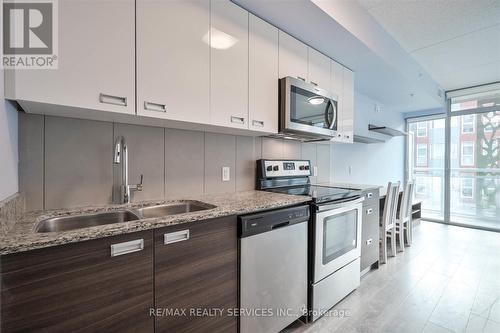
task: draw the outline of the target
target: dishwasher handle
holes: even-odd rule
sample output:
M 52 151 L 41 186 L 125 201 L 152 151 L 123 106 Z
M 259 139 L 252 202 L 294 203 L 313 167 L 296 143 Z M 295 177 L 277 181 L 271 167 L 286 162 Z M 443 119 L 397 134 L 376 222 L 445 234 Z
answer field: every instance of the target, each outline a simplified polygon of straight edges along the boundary
M 277 229 L 290 225 L 290 221 L 285 221 L 287 222 L 279 223 L 277 224 L 272 226 L 273 231 L 274 230 Z
M 238 234 L 240 238 L 247 237 L 262 233 L 271 231 L 289 226 L 294 224 L 308 222 L 310 215 L 310 209 L 308 205 L 302 205 L 295 207 L 287 208 L 247 215 L 238 217 Z

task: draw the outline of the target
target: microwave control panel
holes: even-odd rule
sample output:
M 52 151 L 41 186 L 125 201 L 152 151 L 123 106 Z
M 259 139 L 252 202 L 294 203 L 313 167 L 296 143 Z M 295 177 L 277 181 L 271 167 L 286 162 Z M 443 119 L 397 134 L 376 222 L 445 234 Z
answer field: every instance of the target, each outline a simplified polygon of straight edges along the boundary
M 311 176 L 311 168 L 309 160 L 263 160 L 263 173 L 266 178 L 283 177 Z

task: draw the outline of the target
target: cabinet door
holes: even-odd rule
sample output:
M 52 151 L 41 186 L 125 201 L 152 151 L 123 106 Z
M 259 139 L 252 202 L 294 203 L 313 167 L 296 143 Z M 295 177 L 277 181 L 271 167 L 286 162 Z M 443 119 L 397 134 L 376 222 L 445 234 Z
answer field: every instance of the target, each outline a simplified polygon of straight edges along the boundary
M 179 225 L 155 230 L 155 306 L 170 311 L 177 309 L 186 309 L 186 315 L 157 316 L 155 320 L 155 332 L 237 332 L 237 318 L 229 315 L 231 310 L 237 307 L 238 288 L 237 265 L 237 222 L 235 216 L 197 222 L 186 225 Z M 223 312 L 214 313 L 215 316 L 192 313 L 191 309 L 201 311 L 220 308 Z
M 330 90 L 330 58 L 315 50 L 309 47 L 308 50 L 308 81 L 315 85 L 328 91 Z
M 13 80 L 7 83 L 11 92 L 8 97 L 14 99 L 123 113 L 135 114 L 135 34 L 134 30 L 135 0 L 111 0 L 105 1 L 83 0 L 67 0 L 58 2 L 59 20 L 58 70 L 18 70 L 8 75 Z
M 211 124 L 237 128 L 248 128 L 248 12 L 228 0 L 212 1 L 211 10 L 211 34 L 210 38 L 211 52 L 211 103 L 210 112 Z
M 308 46 L 293 37 L 282 31 L 279 31 L 279 77 L 282 78 L 288 76 L 299 78 L 305 81 L 307 80 L 308 70 L 307 58 L 308 56 Z
M 210 17 L 209 0 L 162 1 L 158 0 L 137 0 L 137 111 L 139 115 L 200 123 L 209 123 L 209 62 L 210 56 L 209 37 L 209 21 Z
M 1 288 L 1 332 L 74 332 L 78 331 L 97 332 L 153 332 L 154 322 L 148 311 L 153 305 L 153 231 L 141 232 L 37 250 L 2 256 Z M 123 253 L 112 257 L 112 245 L 116 251 L 115 254 Z
M 338 123 L 336 137 L 334 137 L 333 141 L 339 142 L 343 141 L 343 127 L 344 105 L 343 106 L 344 98 L 343 94 L 344 90 L 344 70 L 343 66 L 336 62 L 331 59 L 330 77 L 331 87 L 330 89 L 333 94 L 337 95 L 338 101 Z
M 278 29 L 268 23 L 249 13 L 249 128 L 253 130 L 271 133 L 278 133 Z
M 344 67 L 343 74 L 343 80 L 344 84 L 343 95 L 343 112 L 342 121 L 343 141 L 345 142 L 352 143 L 353 141 L 354 109 L 354 73 L 350 70 Z

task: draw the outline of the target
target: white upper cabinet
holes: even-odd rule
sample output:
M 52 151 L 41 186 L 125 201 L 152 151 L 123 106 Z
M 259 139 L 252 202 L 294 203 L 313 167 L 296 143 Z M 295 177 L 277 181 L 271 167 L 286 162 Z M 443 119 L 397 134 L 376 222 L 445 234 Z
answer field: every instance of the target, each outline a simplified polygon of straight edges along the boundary
M 312 48 L 308 47 L 308 80 L 309 82 L 326 90 L 330 90 L 330 64 L 331 60 L 326 56 Z
M 331 60 L 330 73 L 330 89 L 333 94 L 337 96 L 338 102 L 337 106 L 338 106 L 337 134 L 333 141 L 342 141 L 343 139 L 342 129 L 343 113 L 343 106 L 344 96 L 343 98 L 344 83 L 343 79 L 344 75 L 344 67 L 335 61 Z
M 279 77 L 282 78 L 288 76 L 299 78 L 306 81 L 308 76 L 308 46 L 300 41 L 282 31 L 279 31 Z
M 274 133 L 278 133 L 278 37 L 279 33 L 277 28 L 249 13 L 249 128 L 252 130 Z
M 157 1 L 149 0 L 137 0 L 137 111 L 138 115 L 206 124 L 209 123 L 210 57 L 209 35 L 210 27 L 210 0 Z
M 8 70 L 6 74 L 6 97 L 23 101 L 46 103 L 81 108 L 131 114 L 135 114 L 135 33 L 134 29 L 135 11 L 135 0 L 98 1 L 86 0 L 58 1 L 59 20 L 58 31 L 58 69 L 46 70 Z
M 354 73 L 350 70 L 344 67 L 343 74 L 343 83 L 344 81 L 343 98 L 342 126 L 343 136 L 343 141 L 346 142 L 353 143 L 354 108 Z
M 248 128 L 248 38 L 248 12 L 231 2 L 224 0 L 214 0 L 211 6 L 211 60 L 211 96 L 210 115 L 212 124 L 222 126 L 240 128 Z M 191 24 L 190 21 L 184 24 Z

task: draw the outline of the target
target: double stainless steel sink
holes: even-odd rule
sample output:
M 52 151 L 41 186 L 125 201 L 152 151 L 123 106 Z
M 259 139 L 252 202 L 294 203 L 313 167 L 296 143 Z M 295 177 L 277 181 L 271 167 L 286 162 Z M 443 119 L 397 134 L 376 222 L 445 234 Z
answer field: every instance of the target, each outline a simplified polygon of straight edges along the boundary
M 34 230 L 40 233 L 65 231 L 103 225 L 111 224 L 134 221 L 147 218 L 162 217 L 212 209 L 217 206 L 197 201 L 189 200 L 168 204 L 142 207 L 137 209 L 129 209 L 117 211 L 92 214 L 79 215 L 59 217 L 50 218 L 39 222 Z

